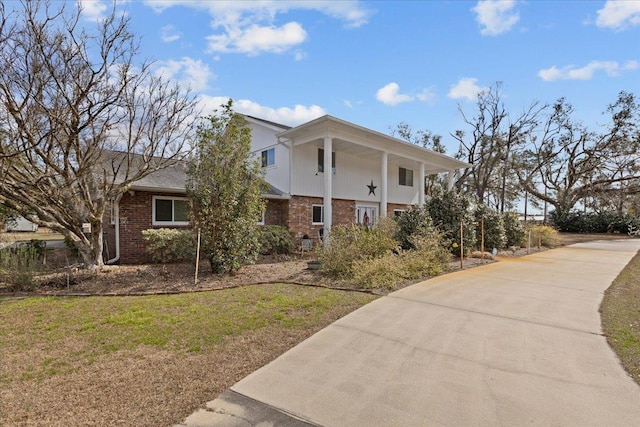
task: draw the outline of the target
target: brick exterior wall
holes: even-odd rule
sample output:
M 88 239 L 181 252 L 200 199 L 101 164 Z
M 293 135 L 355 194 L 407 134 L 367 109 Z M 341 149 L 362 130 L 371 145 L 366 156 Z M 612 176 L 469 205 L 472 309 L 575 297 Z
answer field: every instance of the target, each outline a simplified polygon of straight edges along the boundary
M 120 228 L 120 263 L 125 264 L 129 264 L 148 263 L 152 261 L 151 257 L 146 250 L 146 244 L 143 240 L 142 235 L 142 230 L 153 228 L 163 228 L 163 226 L 152 226 L 152 196 L 161 196 L 180 197 L 180 195 L 164 193 L 154 193 L 138 191 L 125 193 L 119 204 Z M 106 235 L 110 258 L 113 258 L 115 254 L 115 225 L 105 220 Z M 188 228 L 188 226 L 171 226 L 171 228 Z
M 152 261 L 151 257 L 146 251 L 146 245 L 142 238 L 142 231 L 151 228 L 162 228 L 162 226 L 152 226 L 152 196 L 176 196 L 175 194 L 135 191 L 124 195 L 119 203 L 120 213 L 120 263 L 125 264 L 147 263 Z M 289 200 L 267 199 L 265 218 L 265 225 L 281 225 L 287 227 L 294 234 L 296 241 L 306 234 L 318 244 L 318 232 L 324 225 L 312 225 L 312 205 L 323 205 L 323 199 L 316 197 L 294 196 Z M 356 204 L 355 200 L 333 199 L 332 205 L 333 217 L 333 225 L 347 225 L 355 222 L 355 208 Z M 110 218 L 105 218 L 106 239 L 110 258 L 115 257 L 115 225 L 110 223 Z M 392 218 L 394 209 L 408 209 L 407 205 L 397 204 L 387 204 L 387 215 Z M 186 226 L 171 228 L 188 228 Z
M 312 225 L 312 205 L 323 205 L 323 198 L 316 197 L 296 196 L 292 196 L 289 202 L 289 215 L 288 228 L 294 235 L 296 239 L 300 238 L 305 234 L 317 242 L 319 230 L 323 228 L 323 225 Z M 332 225 L 350 224 L 355 221 L 355 200 L 332 199 Z
M 267 199 L 266 203 L 265 218 L 265 225 L 279 225 L 287 227 L 289 226 L 289 204 L 288 200 Z

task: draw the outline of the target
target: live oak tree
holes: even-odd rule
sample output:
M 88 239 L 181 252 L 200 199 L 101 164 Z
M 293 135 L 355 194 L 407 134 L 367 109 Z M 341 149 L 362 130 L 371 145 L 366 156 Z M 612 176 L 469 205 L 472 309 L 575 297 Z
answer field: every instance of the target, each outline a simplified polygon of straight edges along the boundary
M 233 112 L 231 100 L 202 122 L 197 131 L 197 146 L 188 171 L 187 193 L 191 200 L 191 223 L 195 230 L 201 230 L 202 250 L 209 262 L 213 273 L 232 272 L 240 268 L 243 264 L 255 261 L 259 253 L 259 245 L 258 222 L 265 208 L 265 203 L 262 196 L 265 185 L 261 164 L 251 152 L 251 133 L 243 116 Z
M 116 201 L 138 180 L 160 169 L 173 165 L 184 157 L 192 134 L 196 103 L 190 94 L 155 74 L 151 62 L 138 59 L 138 38 L 130 32 L 129 16 L 114 9 L 95 25 L 83 20 L 82 11 L 73 3 L 61 4 L 26 0 L 20 3 L 0 4 L 0 128 L 5 136 L 0 143 L 0 197 L 5 205 L 32 221 L 61 233 L 74 242 L 86 265 L 103 265 L 103 217 L 111 201 Z M 83 233 L 83 223 L 90 224 L 90 234 Z
M 521 183 L 529 193 L 553 206 L 558 217 L 568 214 L 580 201 L 583 205 L 592 204 L 596 207 L 612 208 L 622 212 L 624 200 L 633 200 L 636 195 L 640 194 L 640 109 L 635 95 L 622 91 L 615 102 L 608 106 L 606 113 L 610 116 L 610 122 L 599 131 L 593 131 L 573 118 L 573 108 L 564 98 L 558 99 L 539 132 L 532 135 L 528 147 L 521 152 L 531 166 L 529 171 L 517 170 Z
M 478 204 L 488 204 L 502 212 L 518 197 L 514 169 L 518 163 L 513 154 L 526 143 L 526 136 L 538 125 L 538 119 L 547 106 L 534 101 L 519 114 L 510 114 L 503 102 L 502 84 L 498 81 L 494 86 L 478 94 L 475 115 L 470 116 L 458 107 L 465 123 L 471 128 L 470 132 L 458 130 L 451 134 L 459 142 L 459 150 L 456 157 L 473 164 L 461 174 L 456 183 L 457 188 L 472 195 Z

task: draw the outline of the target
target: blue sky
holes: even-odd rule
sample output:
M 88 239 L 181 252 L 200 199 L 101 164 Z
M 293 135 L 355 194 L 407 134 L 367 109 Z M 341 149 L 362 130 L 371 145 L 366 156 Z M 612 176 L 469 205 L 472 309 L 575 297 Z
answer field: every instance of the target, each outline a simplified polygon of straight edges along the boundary
M 385 133 L 401 122 L 442 135 L 450 155 L 458 148 L 449 133 L 466 128 L 457 107 L 472 115 L 478 92 L 503 81 L 503 97 L 509 111 L 516 115 L 533 101 L 552 102 L 563 96 L 575 106 L 576 117 L 594 129 L 605 120 L 601 114 L 622 89 L 640 95 L 640 1 L 301 1 L 147 1 L 120 2 L 117 6 L 131 16 L 132 29 L 142 37 L 140 56 L 157 60 L 158 71 L 191 87 L 210 111 L 229 97 L 234 99 L 237 111 L 293 126 L 327 114 Z M 99 19 L 111 5 L 110 1 L 82 1 L 84 18 L 88 23 Z

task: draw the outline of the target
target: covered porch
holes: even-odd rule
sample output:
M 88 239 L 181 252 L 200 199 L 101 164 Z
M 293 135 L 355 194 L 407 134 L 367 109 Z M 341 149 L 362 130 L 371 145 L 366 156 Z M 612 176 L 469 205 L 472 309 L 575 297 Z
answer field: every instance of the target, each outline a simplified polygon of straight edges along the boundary
M 448 173 L 448 190 L 453 188 L 455 171 L 471 165 L 445 155 L 369 129 L 327 115 L 278 134 L 278 141 L 289 149 L 289 196 L 310 195 L 309 192 L 322 192 L 316 196 L 322 197 L 324 213 L 324 233 L 329 234 L 333 223 L 332 200 L 338 198 L 379 204 L 379 216 L 384 217 L 388 215 L 388 205 L 401 203 L 422 206 L 425 201 L 425 176 L 433 174 Z M 306 164 L 295 157 L 304 155 L 308 159 L 315 148 L 318 154 L 318 165 L 322 164 L 325 169 L 318 168 L 314 177 L 300 168 L 309 168 L 308 160 Z

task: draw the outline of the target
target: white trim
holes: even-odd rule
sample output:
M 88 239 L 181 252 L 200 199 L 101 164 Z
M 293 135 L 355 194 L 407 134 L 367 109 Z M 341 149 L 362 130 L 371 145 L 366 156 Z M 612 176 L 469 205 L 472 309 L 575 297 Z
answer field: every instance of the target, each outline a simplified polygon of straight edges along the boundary
M 324 214 L 325 208 L 324 210 L 324 205 L 320 204 L 313 204 L 312 207 L 312 212 L 311 217 L 312 221 L 312 225 L 324 225 Z M 319 207 L 321 210 L 321 216 L 322 222 L 314 222 L 313 219 L 313 211 L 315 207 Z
M 152 226 L 184 226 L 189 225 L 189 221 L 156 221 L 156 200 L 161 199 L 159 200 L 183 201 L 188 201 L 188 198 L 184 197 L 165 196 L 157 195 L 153 195 L 152 198 Z M 176 216 L 174 210 L 175 204 L 172 203 L 172 218 Z

